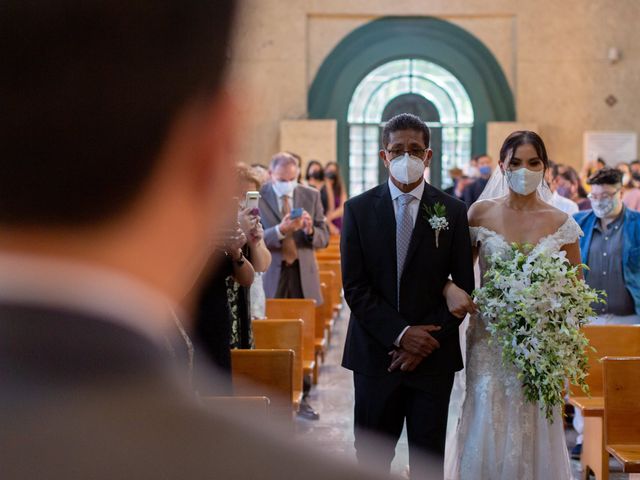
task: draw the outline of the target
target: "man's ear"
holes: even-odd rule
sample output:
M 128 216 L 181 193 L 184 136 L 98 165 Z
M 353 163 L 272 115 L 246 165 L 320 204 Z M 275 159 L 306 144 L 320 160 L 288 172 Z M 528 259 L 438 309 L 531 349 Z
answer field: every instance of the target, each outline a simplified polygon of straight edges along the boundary
M 428 169 L 431 165 L 431 163 L 433 155 L 433 150 L 429 149 L 428 148 L 425 162 L 426 169 L 427 167 Z
M 389 168 L 389 164 L 391 163 L 387 160 L 385 150 L 380 150 L 379 153 L 380 158 L 387 169 Z

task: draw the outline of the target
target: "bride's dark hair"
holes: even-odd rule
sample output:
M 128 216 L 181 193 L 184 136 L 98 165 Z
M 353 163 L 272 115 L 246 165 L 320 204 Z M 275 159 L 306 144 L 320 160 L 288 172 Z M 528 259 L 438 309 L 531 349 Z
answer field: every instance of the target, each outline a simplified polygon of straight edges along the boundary
M 550 166 L 550 164 L 545 145 L 541 137 L 536 133 L 532 131 L 516 131 L 510 134 L 505 140 L 500 151 L 500 163 L 505 164 L 506 160 L 511 158 L 519 146 L 529 144 L 535 149 L 538 156 L 543 163 L 545 172 Z

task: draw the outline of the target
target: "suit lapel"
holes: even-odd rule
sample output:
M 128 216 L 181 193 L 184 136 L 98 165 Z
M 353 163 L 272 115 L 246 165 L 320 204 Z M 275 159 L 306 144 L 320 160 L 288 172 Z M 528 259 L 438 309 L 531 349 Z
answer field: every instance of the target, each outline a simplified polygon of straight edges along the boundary
M 271 184 L 267 184 L 262 193 L 263 198 L 268 207 L 271 209 L 273 214 L 274 214 L 278 221 L 282 221 L 282 216 L 279 208 L 277 198 L 275 193 Z
M 389 261 L 391 265 L 387 265 L 388 270 L 396 274 L 396 263 L 397 259 L 396 246 L 396 220 L 390 192 L 388 184 L 384 182 L 379 191 L 380 194 L 374 206 L 378 227 L 375 233 L 380 235 L 379 239 L 380 251 L 384 253 L 380 257 L 381 261 Z
M 426 184 L 424 190 L 420 203 L 415 225 L 404 265 L 407 265 L 415 254 L 425 234 L 430 228 L 430 227 L 426 218 L 425 205 L 430 206 L 436 203 L 437 198 L 435 189 Z

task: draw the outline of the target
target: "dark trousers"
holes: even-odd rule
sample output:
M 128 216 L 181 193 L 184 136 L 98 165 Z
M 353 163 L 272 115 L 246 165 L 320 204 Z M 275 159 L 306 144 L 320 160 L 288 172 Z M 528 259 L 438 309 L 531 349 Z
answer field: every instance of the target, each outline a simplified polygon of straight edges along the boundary
M 281 265 L 281 270 L 275 297 L 278 298 L 304 298 L 304 294 L 302 288 L 300 273 L 300 267 L 299 260 L 296 260 L 290 265 L 283 261 Z
M 411 378 L 410 386 L 403 373 L 392 374 L 376 377 L 354 373 L 355 397 L 355 445 L 358 461 L 365 465 L 371 466 L 385 472 L 389 472 L 391 463 L 395 455 L 395 448 L 406 420 L 409 450 L 411 478 L 442 478 L 447 421 L 450 395 L 454 377 L 453 373 L 420 377 L 418 382 L 416 378 Z

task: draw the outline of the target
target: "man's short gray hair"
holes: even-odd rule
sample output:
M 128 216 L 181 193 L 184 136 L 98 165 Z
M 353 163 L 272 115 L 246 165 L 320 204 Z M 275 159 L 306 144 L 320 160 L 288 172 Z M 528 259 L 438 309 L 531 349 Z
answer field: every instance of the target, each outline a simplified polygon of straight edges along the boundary
M 293 166 L 298 167 L 298 163 L 295 157 L 290 154 L 286 152 L 279 152 L 272 157 L 270 164 L 270 170 L 273 171 L 278 167 L 281 166 L 295 165 Z

